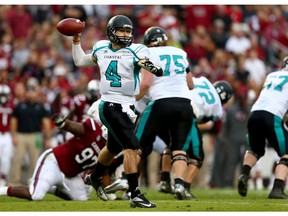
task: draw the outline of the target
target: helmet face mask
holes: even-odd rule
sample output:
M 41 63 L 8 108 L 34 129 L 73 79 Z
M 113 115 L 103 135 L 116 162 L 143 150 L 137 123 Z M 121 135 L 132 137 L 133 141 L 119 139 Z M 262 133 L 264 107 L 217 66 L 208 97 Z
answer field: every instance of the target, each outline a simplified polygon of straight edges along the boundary
M 107 25 L 106 34 L 111 43 L 114 43 L 121 46 L 126 47 L 131 45 L 133 40 L 133 33 L 134 31 L 132 21 L 127 17 L 122 15 L 119 15 L 112 17 L 109 21 Z M 131 35 L 129 36 L 119 36 L 116 34 L 117 30 L 126 31 L 131 31 Z
M 288 56 L 287 56 L 283 59 L 282 68 L 286 68 L 287 67 L 288 69 Z
M 233 91 L 231 85 L 226 81 L 221 80 L 223 81 L 218 81 L 213 84 L 220 98 L 222 105 L 223 105 L 229 101 L 229 100 L 233 95 Z
M 148 46 L 149 47 L 162 45 L 167 43 L 168 39 L 167 33 L 160 27 L 156 26 L 148 28 L 144 34 L 144 42 L 143 40 L 144 45 Z

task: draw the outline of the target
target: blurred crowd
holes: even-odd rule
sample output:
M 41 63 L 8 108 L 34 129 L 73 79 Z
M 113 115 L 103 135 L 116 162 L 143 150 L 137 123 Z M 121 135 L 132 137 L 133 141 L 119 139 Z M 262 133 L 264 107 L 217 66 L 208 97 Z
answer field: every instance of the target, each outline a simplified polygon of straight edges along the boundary
M 122 14 L 128 16 L 134 24 L 134 42 L 142 43 L 142 38 L 146 29 L 152 26 L 161 26 L 168 33 L 170 45 L 182 48 L 188 53 L 188 58 L 194 77 L 205 76 L 212 82 L 222 79 L 229 81 L 235 91 L 235 97 L 226 110 L 230 121 L 224 119 L 205 131 L 205 162 L 198 186 L 205 187 L 234 187 L 235 168 L 240 165 L 245 143 L 246 121 L 252 104 L 259 93 L 267 73 L 281 66 L 281 61 L 288 52 L 288 6 L 284 5 L 173 5 L 26 5 L 1 5 L 0 10 L 0 84 L 7 84 L 11 90 L 10 98 L 15 105 L 26 99 L 25 89 L 31 85 L 39 86 L 37 98 L 45 107 L 50 116 L 57 112 L 67 115 L 71 107 L 72 99 L 75 95 L 85 92 L 89 80 L 99 78 L 98 68 L 94 67 L 76 68 L 73 62 L 71 49 L 72 37 L 61 35 L 56 28 L 57 23 L 64 18 L 73 17 L 85 22 L 86 27 L 82 34 L 81 44 L 85 51 L 89 52 L 95 42 L 106 38 L 105 34 L 107 21 L 116 14 Z M 147 170 L 147 184 L 153 188 L 153 183 L 148 181 L 152 178 Z

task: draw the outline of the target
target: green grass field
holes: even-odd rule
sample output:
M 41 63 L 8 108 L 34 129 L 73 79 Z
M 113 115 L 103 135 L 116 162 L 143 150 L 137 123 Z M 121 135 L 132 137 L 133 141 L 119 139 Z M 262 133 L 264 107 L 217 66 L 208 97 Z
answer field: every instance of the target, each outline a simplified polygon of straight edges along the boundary
M 151 209 L 131 208 L 128 200 L 118 200 L 105 202 L 98 199 L 93 190 L 90 201 L 64 201 L 52 195 L 47 195 L 43 201 L 34 202 L 11 197 L 1 196 L 0 199 L 0 212 L 24 212 L 28 211 L 33 212 L 96 212 L 131 212 L 135 211 L 142 212 L 211 212 L 242 212 L 240 211 L 257 212 L 261 211 L 270 212 L 276 211 L 281 212 L 288 212 L 288 204 L 287 200 L 272 200 L 267 198 L 269 191 L 265 190 L 261 191 L 248 191 L 248 195 L 244 198 L 239 196 L 236 190 L 226 189 L 214 189 L 206 190 L 194 189 L 193 194 L 199 199 L 181 201 L 174 199 L 173 195 L 160 193 L 155 190 L 142 190 L 146 193 L 146 197 L 156 204 L 157 208 Z M 120 191 L 116 196 L 121 197 Z

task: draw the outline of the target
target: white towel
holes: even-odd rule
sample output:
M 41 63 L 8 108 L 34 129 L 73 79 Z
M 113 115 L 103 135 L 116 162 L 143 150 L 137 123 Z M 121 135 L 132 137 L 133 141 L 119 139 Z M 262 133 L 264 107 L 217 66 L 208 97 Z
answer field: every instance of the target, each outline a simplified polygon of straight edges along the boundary
M 135 123 L 137 116 L 134 112 L 130 107 L 132 105 L 128 104 L 121 104 L 122 108 L 122 110 L 124 113 L 128 113 L 127 114 L 133 123 Z

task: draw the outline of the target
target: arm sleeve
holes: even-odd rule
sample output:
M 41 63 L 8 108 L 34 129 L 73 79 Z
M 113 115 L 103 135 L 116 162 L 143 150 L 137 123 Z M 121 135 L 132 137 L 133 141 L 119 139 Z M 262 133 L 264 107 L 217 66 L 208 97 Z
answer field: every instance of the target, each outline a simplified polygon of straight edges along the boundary
M 93 66 L 97 65 L 93 62 L 92 58 L 92 55 L 90 54 L 85 54 L 85 53 L 81 47 L 81 45 L 79 44 L 76 45 L 72 44 L 72 54 L 74 62 L 77 67 L 86 66 Z

